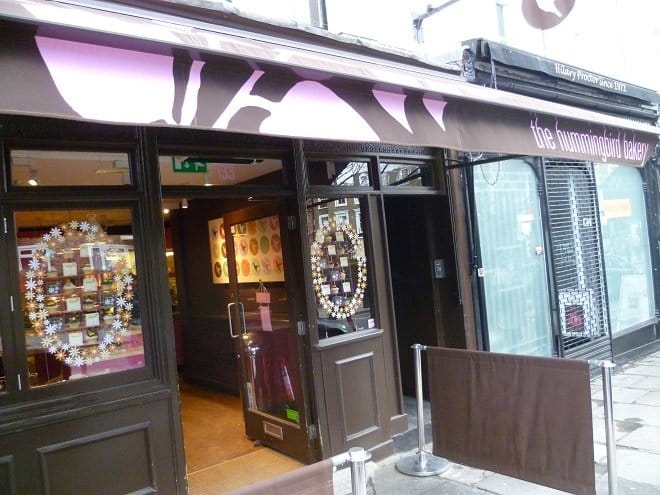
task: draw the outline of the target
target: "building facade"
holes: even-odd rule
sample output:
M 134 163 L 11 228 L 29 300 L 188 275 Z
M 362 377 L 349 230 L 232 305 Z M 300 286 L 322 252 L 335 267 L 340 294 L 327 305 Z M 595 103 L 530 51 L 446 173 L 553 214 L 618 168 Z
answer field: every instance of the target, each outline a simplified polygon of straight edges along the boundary
M 243 19 L 222 12 L 162 2 L 147 10 L 137 2 L 89 6 L 29 0 L 0 3 L 0 134 L 3 176 L 0 204 L 6 229 L 0 262 L 5 278 L 1 320 L 0 483 L 2 493 L 186 493 L 193 462 L 182 423 L 183 384 L 196 384 L 237 398 L 243 436 L 308 463 L 358 446 L 368 447 L 377 459 L 392 452 L 393 436 L 405 430 L 407 422 L 402 394 L 412 391 L 411 343 L 485 349 L 475 260 L 471 251 L 473 199 L 465 194 L 462 170 L 475 170 L 488 156 L 552 156 L 563 163 L 593 161 L 593 151 L 554 147 L 558 128 L 581 135 L 605 135 L 626 153 L 605 157 L 605 163 L 635 170 L 647 163 L 657 140 L 657 129 L 646 123 L 469 84 L 456 73 L 401 56 L 345 45 L 335 39 Z M 521 236 L 539 235 L 535 218 L 516 215 Z M 506 186 L 507 169 L 497 181 L 485 170 L 487 181 Z M 612 202 L 611 211 L 626 211 L 627 205 Z

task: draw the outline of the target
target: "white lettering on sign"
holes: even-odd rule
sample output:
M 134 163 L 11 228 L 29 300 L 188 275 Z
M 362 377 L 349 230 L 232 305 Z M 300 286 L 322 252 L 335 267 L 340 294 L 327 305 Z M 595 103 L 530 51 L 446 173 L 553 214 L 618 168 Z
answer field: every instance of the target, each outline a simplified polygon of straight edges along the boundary
M 559 63 L 555 63 L 554 68 L 556 74 L 574 82 L 579 82 L 601 87 L 607 90 L 612 90 L 621 93 L 627 93 L 627 87 L 626 83 L 607 78 L 600 75 L 572 67 Z
M 594 133 L 590 130 L 586 132 L 577 132 L 573 130 L 560 127 L 559 122 L 556 122 L 554 128 L 539 125 L 538 118 L 530 121 L 530 128 L 532 135 L 539 150 L 558 150 L 584 155 L 603 162 L 613 159 L 622 159 L 643 164 L 649 150 L 649 143 L 638 141 L 635 136 L 629 137 L 625 134 L 609 132 L 605 129 L 600 133 Z

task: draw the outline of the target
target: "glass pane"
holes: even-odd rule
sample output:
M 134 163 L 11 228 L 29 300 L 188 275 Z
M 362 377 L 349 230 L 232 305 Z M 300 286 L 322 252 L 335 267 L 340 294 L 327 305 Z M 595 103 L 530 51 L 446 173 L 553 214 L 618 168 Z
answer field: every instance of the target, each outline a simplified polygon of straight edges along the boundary
M 608 295 L 612 329 L 613 332 L 623 331 L 630 326 L 653 319 L 655 306 L 652 276 L 652 270 L 645 200 L 639 171 L 631 167 L 612 165 L 595 165 L 596 178 L 599 202 Z
M 11 182 L 13 186 L 88 186 L 92 185 L 101 186 L 131 185 L 128 154 L 122 153 L 35 150 L 11 150 Z
M 371 182 L 369 174 L 369 164 L 367 161 L 326 160 L 322 161 L 308 161 L 308 172 L 310 185 L 327 185 L 357 187 L 367 187 L 371 186 Z
M 280 159 L 261 159 L 227 156 L 190 156 L 163 156 L 159 158 L 162 185 L 209 186 L 216 186 L 244 184 L 257 185 L 276 185 L 283 184 L 283 165 Z
M 301 389 L 297 369 L 295 333 L 291 327 L 289 312 L 290 303 L 286 289 L 280 232 L 279 217 L 274 215 L 230 226 L 236 258 L 236 266 L 239 294 L 246 328 L 242 340 L 247 379 L 246 390 L 248 407 L 295 423 L 300 422 L 296 397 Z
M 23 292 L 22 302 L 30 386 L 37 387 L 85 377 L 143 367 L 144 357 L 139 305 L 136 289 L 138 278 L 135 261 L 130 210 L 61 211 L 21 211 L 14 214 L 16 219 L 20 285 Z
M 379 166 L 380 181 L 382 186 L 387 186 L 391 187 L 396 186 L 411 187 L 432 186 L 432 180 L 431 169 L 428 163 L 387 163 L 381 162 Z
M 3 360 L 4 356 L 4 351 L 2 343 L 2 336 L 0 336 L 0 393 L 6 392 L 6 377 L 4 368 L 4 364 Z
M 310 241 L 312 246 L 311 261 L 314 289 L 316 294 L 319 337 L 326 338 L 374 327 L 375 323 L 370 305 L 370 290 L 362 220 L 362 207 L 360 198 L 348 198 L 344 206 L 336 206 L 335 200 L 324 200 L 328 206 L 327 210 L 318 210 L 318 201 L 309 201 L 307 209 Z
M 474 170 L 474 185 L 479 237 L 484 275 L 483 279 L 490 346 L 492 352 L 551 356 L 552 350 L 549 302 L 545 258 L 543 254 L 543 234 L 536 178 L 531 168 L 520 159 L 477 166 Z

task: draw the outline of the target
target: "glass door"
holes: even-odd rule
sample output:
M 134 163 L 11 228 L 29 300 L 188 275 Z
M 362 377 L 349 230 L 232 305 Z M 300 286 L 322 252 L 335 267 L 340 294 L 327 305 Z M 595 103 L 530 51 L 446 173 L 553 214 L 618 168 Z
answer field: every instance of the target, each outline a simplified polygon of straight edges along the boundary
M 243 403 L 247 436 L 305 462 L 311 462 L 311 451 L 308 439 L 304 397 L 300 369 L 300 353 L 293 295 L 296 290 L 301 291 L 300 284 L 292 284 L 292 265 L 289 255 L 283 207 L 280 202 L 268 202 L 252 208 L 232 212 L 224 216 L 224 227 L 228 250 L 228 269 L 233 300 L 228 306 L 231 333 L 240 362 L 239 369 L 241 395 Z

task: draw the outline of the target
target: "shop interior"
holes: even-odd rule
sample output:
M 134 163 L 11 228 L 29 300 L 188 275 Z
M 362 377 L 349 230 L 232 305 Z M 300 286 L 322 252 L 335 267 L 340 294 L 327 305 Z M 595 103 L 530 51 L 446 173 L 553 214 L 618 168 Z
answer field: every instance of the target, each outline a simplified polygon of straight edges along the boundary
M 284 334 L 289 335 L 287 294 L 284 286 L 283 247 L 279 235 L 279 218 L 272 210 L 281 207 L 282 201 L 257 194 L 232 194 L 228 196 L 192 195 L 188 197 L 167 197 L 163 200 L 169 281 L 172 303 L 186 461 L 191 494 L 221 493 L 304 465 L 290 453 L 252 434 L 251 411 L 256 409 L 287 422 L 295 422 L 298 413 L 292 391 L 301 389 L 294 372 L 296 356 Z M 266 184 L 282 180 L 281 161 L 275 160 L 223 159 L 196 158 L 195 164 L 207 172 L 179 174 L 174 172 L 181 157 L 161 157 L 161 176 L 164 185 L 183 187 L 208 184 L 227 185 L 254 183 Z M 268 298 L 272 319 L 257 319 L 259 325 L 268 324 L 269 328 L 255 328 L 250 319 L 251 310 L 261 309 L 261 305 L 254 306 L 255 295 Z M 254 343 L 245 354 L 241 342 L 245 335 L 237 339 L 231 336 L 241 334 L 241 317 Z M 243 302 L 236 319 L 229 316 L 238 300 Z M 274 373 L 275 362 L 266 362 L 267 353 L 278 356 Z M 283 368 L 289 382 L 286 390 L 282 386 Z M 249 397 L 241 397 L 240 389 L 252 391 Z M 288 398 L 288 404 L 280 408 L 282 395 Z M 241 385 L 243 375 L 248 380 L 248 389 Z M 251 364 L 241 373 L 242 361 Z M 235 268 L 231 264 L 232 254 L 236 260 Z

